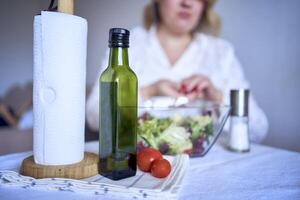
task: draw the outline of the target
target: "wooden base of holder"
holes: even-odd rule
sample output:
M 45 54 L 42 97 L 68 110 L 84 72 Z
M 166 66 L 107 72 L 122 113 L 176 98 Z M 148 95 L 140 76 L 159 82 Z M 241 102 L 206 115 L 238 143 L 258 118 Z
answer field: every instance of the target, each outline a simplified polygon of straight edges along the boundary
M 81 162 L 69 165 L 44 165 L 36 164 L 34 161 L 33 156 L 27 157 L 27 158 L 23 160 L 22 165 L 20 169 L 20 173 L 23 175 L 33 177 L 38 179 L 43 178 L 62 178 L 81 179 L 93 176 L 97 174 L 98 174 L 98 165 L 99 159 L 97 154 L 86 152 L 85 151 L 84 158 Z

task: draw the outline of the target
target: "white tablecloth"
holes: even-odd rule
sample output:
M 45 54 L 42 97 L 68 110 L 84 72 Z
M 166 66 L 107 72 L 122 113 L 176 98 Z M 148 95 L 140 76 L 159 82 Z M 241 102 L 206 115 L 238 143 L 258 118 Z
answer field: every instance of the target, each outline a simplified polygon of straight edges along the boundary
M 299 153 L 258 145 L 252 145 L 250 153 L 240 154 L 227 151 L 221 145 L 217 144 L 213 148 L 204 158 L 194 158 L 190 159 L 190 166 L 185 178 L 183 187 L 178 198 L 183 200 L 198 199 L 278 199 L 300 199 L 300 155 Z M 75 200 L 104 199 L 104 196 L 92 196 L 68 192 L 58 192 L 31 190 L 9 187 L 0 187 L 0 200 L 10 199 L 14 200 L 21 199 L 46 199 L 65 200 L 70 199 Z M 9 169 L 19 163 L 27 156 L 33 153 L 30 152 L 6 155 L 0 157 L 0 170 Z M 98 147 L 96 142 L 86 144 L 86 150 L 95 152 Z

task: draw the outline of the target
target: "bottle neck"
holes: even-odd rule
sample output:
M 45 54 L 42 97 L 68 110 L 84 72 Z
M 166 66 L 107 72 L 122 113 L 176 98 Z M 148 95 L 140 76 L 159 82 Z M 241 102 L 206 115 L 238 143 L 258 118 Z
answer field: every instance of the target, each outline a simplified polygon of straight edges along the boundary
M 114 67 L 125 66 L 129 66 L 128 55 L 128 48 L 114 47 L 112 48 L 110 48 L 109 62 L 109 66 Z

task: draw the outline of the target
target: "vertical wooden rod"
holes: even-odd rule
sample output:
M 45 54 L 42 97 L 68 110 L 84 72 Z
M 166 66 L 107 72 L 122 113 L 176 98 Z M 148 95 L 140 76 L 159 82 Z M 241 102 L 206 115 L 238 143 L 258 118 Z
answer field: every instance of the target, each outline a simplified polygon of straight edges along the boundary
M 58 0 L 58 12 L 66 13 L 67 14 L 72 14 L 73 16 L 74 12 L 74 0 Z

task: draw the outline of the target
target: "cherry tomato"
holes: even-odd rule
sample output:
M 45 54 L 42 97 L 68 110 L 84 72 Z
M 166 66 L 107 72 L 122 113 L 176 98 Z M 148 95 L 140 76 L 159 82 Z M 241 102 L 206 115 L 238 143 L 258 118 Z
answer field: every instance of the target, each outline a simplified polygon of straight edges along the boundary
M 164 159 L 159 159 L 161 160 L 155 160 L 152 165 L 151 169 L 151 173 L 154 177 L 159 178 L 164 178 L 168 176 L 170 174 L 171 170 L 171 166 L 168 160 Z
M 162 155 L 158 150 L 151 148 L 145 148 L 137 154 L 137 164 L 140 170 L 146 172 L 150 172 L 153 161 L 158 159 L 162 159 Z

